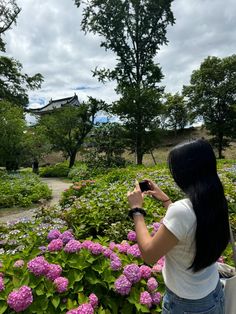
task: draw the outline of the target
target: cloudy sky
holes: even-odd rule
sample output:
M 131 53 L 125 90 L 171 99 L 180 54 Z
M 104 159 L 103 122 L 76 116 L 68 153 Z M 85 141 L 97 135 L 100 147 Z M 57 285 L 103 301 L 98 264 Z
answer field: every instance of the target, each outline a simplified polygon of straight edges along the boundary
M 99 83 L 92 75 L 91 70 L 97 67 L 112 67 L 115 63 L 115 56 L 99 47 L 100 41 L 98 37 L 91 34 L 86 35 L 80 30 L 81 10 L 76 7 L 73 0 L 17 0 L 18 4 L 22 9 L 17 21 L 17 25 L 5 34 L 7 45 L 7 55 L 15 58 L 23 64 L 25 73 L 32 75 L 38 72 L 44 76 L 44 82 L 41 89 L 30 93 L 30 107 L 37 107 L 47 104 L 48 100 L 72 96 L 76 92 L 80 100 L 86 100 L 87 96 L 101 98 L 109 102 L 117 98 L 114 89 L 114 82 L 104 85 Z M 166 86 L 166 91 L 173 92 L 181 91 L 183 84 L 188 84 L 192 71 L 198 67 L 205 57 L 212 55 L 223 57 L 231 55 L 236 52 L 236 0 L 174 0 L 172 7 L 176 21 L 175 25 L 168 28 L 167 36 L 169 41 L 168 46 L 162 46 L 155 60 L 160 63 L 165 77 L 161 84 Z

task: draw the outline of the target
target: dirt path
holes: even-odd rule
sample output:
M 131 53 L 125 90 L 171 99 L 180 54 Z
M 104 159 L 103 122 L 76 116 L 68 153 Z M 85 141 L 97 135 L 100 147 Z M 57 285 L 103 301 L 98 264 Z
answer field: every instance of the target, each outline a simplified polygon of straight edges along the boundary
M 41 181 L 47 184 L 48 184 L 49 188 L 52 189 L 52 198 L 48 203 L 49 207 L 51 204 L 51 206 L 57 204 L 59 201 L 62 193 L 65 189 L 69 188 L 72 183 L 64 181 L 58 178 L 41 178 Z M 3 209 L 0 211 L 1 215 L 0 219 L 0 223 L 5 223 L 22 218 L 30 218 L 33 216 L 34 212 L 35 206 L 33 208 L 25 209 L 21 208 Z

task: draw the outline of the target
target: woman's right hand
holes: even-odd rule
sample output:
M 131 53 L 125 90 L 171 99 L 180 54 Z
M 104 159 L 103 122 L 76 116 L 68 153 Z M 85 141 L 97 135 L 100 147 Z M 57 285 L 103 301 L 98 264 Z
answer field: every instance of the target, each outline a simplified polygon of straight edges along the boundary
M 160 187 L 151 180 L 147 179 L 144 180 L 148 181 L 149 187 L 150 185 L 150 190 L 149 190 L 145 192 L 144 193 L 144 194 L 149 195 L 156 199 L 161 201 L 164 202 L 167 200 L 169 200 L 169 198 L 160 188 Z

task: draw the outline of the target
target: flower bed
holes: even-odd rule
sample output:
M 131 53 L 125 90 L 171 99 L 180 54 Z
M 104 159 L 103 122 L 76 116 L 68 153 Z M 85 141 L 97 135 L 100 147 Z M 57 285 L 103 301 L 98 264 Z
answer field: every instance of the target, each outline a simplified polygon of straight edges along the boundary
M 38 200 L 43 199 L 49 199 L 51 196 L 51 191 L 46 184 L 42 183 L 38 177 L 32 173 L 20 173 L 20 172 L 9 174 L 6 172 L 0 172 L 0 207 L 9 207 L 18 206 L 25 207 L 37 202 Z

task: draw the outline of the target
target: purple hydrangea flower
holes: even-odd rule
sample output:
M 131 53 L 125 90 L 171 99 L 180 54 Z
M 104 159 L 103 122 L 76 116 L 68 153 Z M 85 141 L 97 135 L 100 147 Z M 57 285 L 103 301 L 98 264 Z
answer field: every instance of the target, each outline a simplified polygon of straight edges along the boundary
M 18 268 L 22 268 L 23 267 L 25 263 L 24 264 L 24 260 L 20 259 L 21 260 L 17 260 L 14 264 L 13 267 Z
M 147 306 L 149 309 L 152 305 L 152 298 L 149 292 L 145 291 L 143 292 L 141 292 L 140 297 L 140 303 Z
M 153 292 L 158 287 L 158 283 L 154 277 L 152 277 L 148 279 L 147 283 L 147 287 L 149 292 Z
M 63 241 L 60 239 L 54 239 L 56 240 L 52 240 L 48 245 L 48 250 L 51 252 L 55 251 L 59 251 L 62 250 L 63 246 Z
M 141 277 L 145 279 L 147 279 L 151 277 L 152 270 L 149 266 L 143 265 L 141 266 L 140 267 Z
M 47 251 L 47 247 L 45 246 L 40 246 L 39 249 L 41 252 L 41 254 L 45 253 Z
M 0 277 L 0 292 L 4 290 L 5 288 L 4 284 L 3 277 Z
M 51 241 L 60 237 L 61 236 L 61 232 L 59 230 L 55 229 L 51 230 L 48 234 L 47 238 L 50 242 Z
M 161 301 L 162 296 L 161 295 L 159 292 L 155 292 L 151 294 L 152 300 L 152 302 L 156 305 L 158 305 Z
M 68 286 L 69 282 L 67 278 L 63 277 L 59 277 L 55 279 L 53 283 L 55 284 L 57 292 L 62 293 L 67 291 Z
M 81 247 L 82 249 L 82 244 L 77 240 L 70 240 L 66 245 L 64 249 L 64 251 L 68 253 L 72 253 L 80 251 Z
M 152 225 L 154 229 L 155 232 L 157 232 L 161 225 L 159 222 L 154 222 L 156 223 L 152 223 L 154 224 Z
M 120 294 L 123 295 L 128 295 L 130 292 L 132 285 L 132 284 L 127 278 L 125 275 L 121 275 L 115 282 L 114 284 L 115 286 L 115 291 Z
M 33 301 L 33 297 L 32 292 L 30 287 L 26 286 L 23 286 L 17 290 L 12 291 L 8 296 L 7 301 L 7 303 L 11 309 L 12 309 L 16 312 L 20 312 L 25 310 L 26 309 L 31 305 Z
M 114 260 L 119 259 L 118 255 L 116 253 L 112 253 L 110 256 L 110 260 Z
M 61 266 L 56 264 L 49 264 L 49 269 L 46 275 L 46 276 L 49 280 L 53 281 L 57 278 L 61 276 L 62 270 Z
M 110 257 L 113 252 L 111 249 L 104 247 L 102 253 L 104 257 L 110 258 Z
M 126 266 L 125 265 L 123 273 L 131 283 L 136 283 L 140 281 L 141 277 L 141 273 L 138 265 L 134 264 L 131 264 Z
M 122 263 L 120 259 L 118 258 L 111 260 L 110 265 L 111 269 L 115 271 L 120 270 L 122 267 Z
M 101 244 L 99 243 L 93 243 L 89 248 L 89 250 L 93 253 L 91 254 L 97 255 L 101 254 L 103 250 L 103 248 Z
M 85 240 L 84 242 L 83 240 L 82 247 L 82 248 L 89 249 L 90 249 L 90 246 L 94 244 L 93 243 L 91 240 Z
M 31 272 L 36 276 L 41 276 L 46 275 L 49 269 L 49 264 L 42 255 L 33 259 L 27 263 L 27 266 L 30 272 Z
M 136 232 L 134 231 L 130 231 L 127 236 L 127 239 L 132 242 L 136 242 Z
M 127 251 L 127 254 L 133 255 L 135 257 L 141 257 L 141 253 L 139 249 L 138 244 L 135 244 L 131 246 L 130 247 Z
M 69 241 L 74 239 L 74 238 L 73 234 L 69 231 L 67 231 L 63 232 L 60 236 L 60 238 L 63 242 L 63 244 L 65 244 L 69 242 Z
M 98 305 L 98 297 L 93 293 L 92 292 L 89 296 L 89 303 L 93 306 L 91 307 L 96 308 Z

